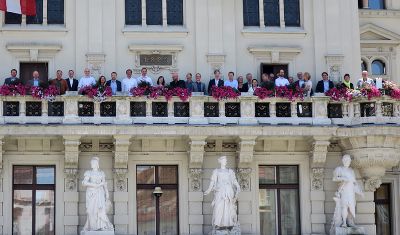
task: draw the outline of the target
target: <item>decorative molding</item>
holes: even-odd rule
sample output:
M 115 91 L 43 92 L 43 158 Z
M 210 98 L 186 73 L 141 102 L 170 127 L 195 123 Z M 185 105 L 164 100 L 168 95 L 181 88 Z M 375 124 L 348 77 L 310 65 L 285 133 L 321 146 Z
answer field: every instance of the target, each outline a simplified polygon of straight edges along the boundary
M 248 47 L 248 51 L 257 59 L 262 59 L 266 62 L 277 63 L 284 61 L 294 61 L 297 55 L 301 53 L 302 52 L 302 48 L 298 47 L 275 47 L 255 46 L 250 46 L 252 47 Z
M 189 171 L 190 183 L 191 191 L 199 191 L 202 189 L 201 186 L 203 169 L 201 168 L 191 168 Z
M 336 83 L 338 83 L 342 81 L 343 67 L 344 59 L 344 55 L 340 54 L 329 54 L 325 56 L 328 71 L 330 80 L 331 80 Z
M 322 168 L 312 168 L 312 183 L 311 181 L 312 190 L 323 190 L 324 178 L 324 168 L 320 167 Z
M 207 136 L 189 136 L 189 143 L 190 149 L 188 153 L 189 155 L 189 164 L 191 168 L 200 168 L 202 167 L 205 149 L 205 145 L 207 144 L 206 140 Z
M 76 168 L 66 168 L 64 169 L 65 181 L 65 191 L 76 191 L 77 189 L 77 183 L 79 170 Z
M 125 192 L 127 191 L 127 187 L 128 169 L 126 168 L 115 168 L 113 171 L 115 178 L 114 177 L 115 183 L 115 191 L 121 192 Z
M 63 136 L 64 140 L 65 153 L 64 162 L 64 168 L 71 168 L 73 169 L 78 168 L 79 147 L 80 143 L 80 136 Z
M 375 190 L 379 188 L 382 183 L 381 177 L 373 177 L 365 179 L 364 180 L 364 189 L 365 191 L 369 191 L 374 192 Z
M 207 54 L 207 61 L 210 65 L 212 70 L 218 69 L 221 70 L 225 62 L 225 59 L 226 55 L 224 54 Z
M 128 158 L 130 143 L 131 145 L 130 140 L 131 136 L 129 135 L 114 135 L 114 144 L 115 148 L 114 159 L 114 168 L 117 169 L 119 168 L 124 169 L 128 168 Z
M 238 168 L 237 170 L 237 174 L 238 182 L 240 186 L 242 191 L 250 191 L 251 189 L 251 175 L 252 169 L 250 168 Z
M 368 33 L 376 35 L 378 37 L 375 39 L 364 39 L 366 38 L 360 40 L 361 44 L 391 44 L 396 45 L 400 44 L 400 35 L 396 33 L 376 25 L 371 23 L 369 23 L 360 27 L 360 35 Z
M 94 151 L 98 152 L 98 151 L 102 152 L 106 152 L 113 151 L 114 147 L 114 144 L 112 143 L 99 143 L 98 145 L 98 149 L 94 149 L 93 147 L 94 147 L 92 143 L 81 143 L 79 147 L 80 151 L 85 152 L 89 152 Z
M 243 36 L 247 38 L 268 39 L 279 39 L 284 38 L 295 39 L 299 39 L 304 38 L 307 34 L 307 33 L 304 29 L 300 28 L 287 28 L 281 29 L 283 28 L 266 27 L 262 28 L 258 27 L 245 27 L 241 32 Z
M 148 68 L 152 73 L 157 74 L 161 72 L 161 70 L 168 70 L 171 72 L 175 72 L 179 70 L 177 65 L 178 59 L 178 53 L 184 49 L 184 45 L 161 45 L 145 44 L 143 45 L 129 45 L 128 47 L 130 52 L 134 53 L 134 57 L 135 69 L 133 69 L 135 73 L 140 73 L 141 68 L 144 67 Z M 172 65 L 159 65 L 145 66 L 140 64 L 140 55 L 148 55 L 151 54 L 172 55 Z
M 326 161 L 326 156 L 328 152 L 328 148 L 331 143 L 330 142 L 330 137 L 328 136 L 314 136 L 312 140 L 312 148 L 310 154 L 311 154 L 311 158 L 312 164 L 314 167 L 319 166 L 324 166 L 324 165 Z
M 91 71 L 91 75 L 95 77 L 96 78 L 100 77 L 99 76 L 104 74 L 105 54 L 101 53 L 88 53 L 86 54 L 87 60 L 87 65 L 88 67 Z
M 359 9 L 359 17 L 362 18 L 399 18 L 400 16 L 400 11 L 398 10 L 386 10 L 388 9 L 382 10 L 377 10 L 363 9 Z
M 62 49 L 62 45 L 56 44 L 50 44 L 30 43 L 10 43 L 6 45 L 6 49 L 17 58 L 28 58 L 30 62 L 31 61 L 41 61 L 44 59 L 50 58 L 54 59 L 55 55 Z

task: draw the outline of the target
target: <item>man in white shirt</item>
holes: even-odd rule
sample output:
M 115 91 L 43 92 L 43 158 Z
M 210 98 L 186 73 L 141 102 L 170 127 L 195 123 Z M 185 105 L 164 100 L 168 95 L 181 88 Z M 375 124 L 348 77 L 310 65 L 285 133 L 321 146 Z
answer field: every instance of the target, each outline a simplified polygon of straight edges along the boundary
M 126 72 L 126 78 L 123 79 L 122 84 L 122 92 L 126 94 L 129 94 L 131 89 L 138 86 L 138 80 L 132 77 L 132 71 L 131 69 L 127 69 Z
M 79 80 L 78 89 L 79 90 L 84 87 L 87 86 L 93 86 L 97 83 L 96 82 L 95 78 L 90 75 L 90 70 L 89 68 L 85 68 L 84 72 L 84 76 Z
M 375 84 L 373 80 L 374 79 L 369 78 L 368 75 L 368 71 L 362 71 L 362 78 L 358 80 L 357 84 L 357 88 L 361 89 L 362 88 L 366 85 L 368 85 L 375 86 Z
M 151 78 L 147 76 L 147 68 L 143 67 L 141 70 L 141 76 L 138 77 L 137 80 L 138 83 L 145 82 L 149 83 L 151 87 L 152 85 L 153 87 L 153 82 Z
M 284 70 L 280 70 L 278 75 L 279 75 L 275 80 L 275 86 L 279 87 L 280 86 L 285 86 L 289 85 L 289 82 L 287 78 L 286 80 L 285 76 L 284 78 L 285 74 Z
M 233 88 L 238 89 L 238 84 L 237 80 L 234 79 L 234 72 L 229 72 L 228 75 L 228 80 L 225 80 L 224 82 L 224 86 L 228 86 Z

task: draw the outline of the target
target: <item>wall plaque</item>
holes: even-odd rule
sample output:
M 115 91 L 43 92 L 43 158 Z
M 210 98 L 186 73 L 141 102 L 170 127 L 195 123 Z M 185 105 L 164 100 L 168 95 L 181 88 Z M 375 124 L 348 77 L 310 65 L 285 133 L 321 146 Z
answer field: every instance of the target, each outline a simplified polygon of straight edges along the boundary
M 172 55 L 168 55 L 152 54 L 140 54 L 140 65 L 143 66 L 150 66 L 157 65 L 168 66 L 172 66 L 173 61 L 172 60 Z

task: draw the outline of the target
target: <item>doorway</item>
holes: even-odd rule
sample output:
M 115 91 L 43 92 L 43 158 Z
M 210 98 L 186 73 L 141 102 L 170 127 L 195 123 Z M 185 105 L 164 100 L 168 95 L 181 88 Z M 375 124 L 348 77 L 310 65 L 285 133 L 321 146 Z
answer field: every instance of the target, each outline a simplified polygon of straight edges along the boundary
M 280 72 L 279 71 L 283 69 L 285 72 L 285 76 L 288 76 L 288 64 L 273 64 L 261 63 L 260 67 L 261 75 L 264 73 L 271 74 L 272 72 L 275 76 L 276 78 L 276 74 Z
M 20 72 L 19 76 L 23 84 L 28 84 L 27 83 L 31 78 L 32 80 L 32 75 L 33 71 L 38 71 L 40 80 L 46 83 L 47 85 L 48 79 L 48 63 L 46 62 L 21 62 L 20 65 Z
M 137 183 L 136 187 L 137 212 L 137 234 L 157 235 L 166 234 L 179 234 L 178 198 L 178 166 L 174 165 L 138 165 L 136 168 L 136 179 Z M 155 190 L 157 186 L 158 191 Z

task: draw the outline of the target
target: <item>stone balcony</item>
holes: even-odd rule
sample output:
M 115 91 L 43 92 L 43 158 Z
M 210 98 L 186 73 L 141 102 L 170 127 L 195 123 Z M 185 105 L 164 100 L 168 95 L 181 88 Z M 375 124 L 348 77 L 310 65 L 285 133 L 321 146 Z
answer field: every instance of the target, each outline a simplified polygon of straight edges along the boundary
M 376 99 L 358 98 L 350 102 L 336 102 L 325 96 L 317 96 L 298 101 L 291 102 L 281 98 L 270 98 L 262 100 L 255 96 L 244 94 L 235 100 L 216 101 L 213 97 L 194 94 L 186 103 L 175 97 L 167 102 L 164 97 L 154 100 L 140 97 L 114 96 L 101 103 L 95 102 L 85 96 L 60 96 L 53 102 L 42 100 L 36 100 L 29 96 L 8 96 L 0 97 L 0 124 L 7 124 L 149 124 L 178 124 L 201 125 L 213 124 L 222 125 L 232 124 L 243 125 L 338 125 L 351 126 L 363 124 L 400 124 L 400 101 L 384 96 Z

